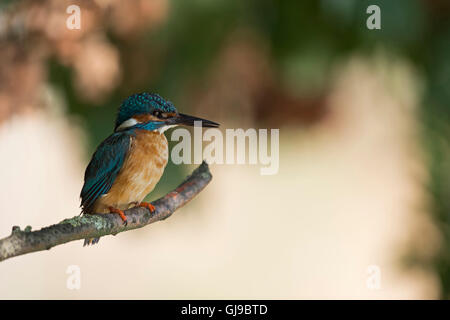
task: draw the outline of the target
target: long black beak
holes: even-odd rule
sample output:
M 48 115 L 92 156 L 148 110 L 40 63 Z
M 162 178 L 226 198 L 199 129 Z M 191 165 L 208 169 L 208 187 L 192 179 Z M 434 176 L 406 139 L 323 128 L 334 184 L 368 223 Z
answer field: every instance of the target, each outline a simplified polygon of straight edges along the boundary
M 166 123 L 169 125 L 175 124 L 179 124 L 191 126 L 194 126 L 194 122 L 201 122 L 201 127 L 206 127 L 215 128 L 219 127 L 219 124 L 215 122 L 208 120 L 188 115 L 180 113 L 178 115 L 174 117 L 167 120 Z

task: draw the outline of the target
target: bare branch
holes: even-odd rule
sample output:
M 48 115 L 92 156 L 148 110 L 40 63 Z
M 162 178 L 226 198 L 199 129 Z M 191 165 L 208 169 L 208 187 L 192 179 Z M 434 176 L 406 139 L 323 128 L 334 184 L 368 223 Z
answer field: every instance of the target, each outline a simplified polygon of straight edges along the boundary
M 212 177 L 207 164 L 204 161 L 182 184 L 173 191 L 152 203 L 156 209 L 152 214 L 147 208 L 133 208 L 125 211 L 128 222 L 127 226 L 123 225 L 121 218 L 116 214 L 99 214 L 78 216 L 64 220 L 57 224 L 34 231 L 29 227 L 22 231 L 17 226 L 13 227 L 12 234 L 8 237 L 0 239 L 0 261 L 16 256 L 32 252 L 49 249 L 57 245 L 63 244 L 71 241 L 89 238 L 95 238 L 107 235 L 115 235 L 121 232 L 127 231 L 143 227 L 149 224 L 168 218 L 172 213 L 195 197 L 210 181 Z

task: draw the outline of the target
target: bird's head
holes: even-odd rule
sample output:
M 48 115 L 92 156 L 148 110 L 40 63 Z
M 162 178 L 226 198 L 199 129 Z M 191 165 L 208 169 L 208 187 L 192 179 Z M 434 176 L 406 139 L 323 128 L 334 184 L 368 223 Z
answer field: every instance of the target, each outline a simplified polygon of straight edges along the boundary
M 115 132 L 130 129 L 143 129 L 153 131 L 157 130 L 162 132 L 173 126 L 180 125 L 185 125 L 194 126 L 194 121 L 201 121 L 202 127 L 217 127 L 220 125 L 211 121 L 180 113 L 177 110 L 171 102 L 165 100 L 157 94 L 141 93 L 132 95 L 125 100 L 121 105 L 118 113 L 115 128 Z

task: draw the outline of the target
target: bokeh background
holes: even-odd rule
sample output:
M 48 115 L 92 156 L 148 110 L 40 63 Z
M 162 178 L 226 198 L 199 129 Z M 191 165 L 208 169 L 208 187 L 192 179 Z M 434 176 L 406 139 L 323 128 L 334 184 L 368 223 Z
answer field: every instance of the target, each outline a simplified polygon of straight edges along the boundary
M 142 91 L 157 92 L 174 103 L 183 112 L 220 122 L 222 128 L 280 128 L 280 171 L 274 176 L 260 176 L 258 165 L 212 165 L 213 181 L 197 198 L 168 219 L 139 230 L 102 238 L 98 246 L 83 248 L 81 240 L 40 252 L 13 258 L 0 263 L 0 298 L 89 299 L 128 298 L 360 298 L 367 299 L 450 298 L 450 2 L 446 0 L 323 0 L 319 1 L 221 0 L 95 0 L 75 1 L 55 0 L 31 1 L 2 1 L 0 5 L 0 237 L 9 236 L 12 225 L 37 229 L 79 214 L 79 196 L 85 168 L 97 144 L 112 132 L 116 110 L 125 96 Z M 150 201 L 175 188 L 194 166 L 169 164 Z M 67 7 L 73 3 L 81 7 L 81 30 L 66 29 Z M 381 30 L 368 30 L 366 8 L 373 3 L 381 8 Z M 75 264 L 81 269 L 81 289 L 67 289 L 67 268 Z M 380 289 L 368 284 L 372 265 L 380 270 Z

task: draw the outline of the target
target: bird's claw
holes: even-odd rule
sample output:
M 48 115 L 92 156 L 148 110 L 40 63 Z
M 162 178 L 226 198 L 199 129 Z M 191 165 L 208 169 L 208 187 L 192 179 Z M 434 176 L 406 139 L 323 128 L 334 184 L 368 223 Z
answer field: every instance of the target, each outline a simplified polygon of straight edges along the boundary
M 139 207 L 143 207 L 148 209 L 152 214 L 156 209 L 151 203 L 147 202 L 141 202 L 139 205 Z
M 127 226 L 128 222 L 127 223 L 127 219 L 123 211 L 119 209 L 111 207 L 109 207 L 110 212 L 113 213 L 117 213 L 120 217 L 122 219 L 124 227 L 125 226 Z

